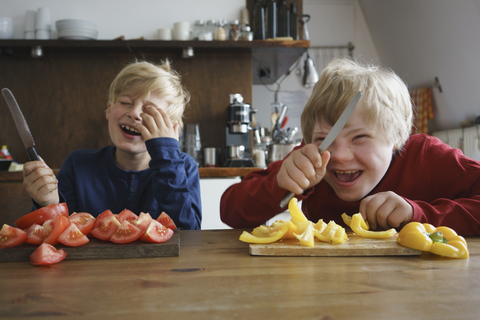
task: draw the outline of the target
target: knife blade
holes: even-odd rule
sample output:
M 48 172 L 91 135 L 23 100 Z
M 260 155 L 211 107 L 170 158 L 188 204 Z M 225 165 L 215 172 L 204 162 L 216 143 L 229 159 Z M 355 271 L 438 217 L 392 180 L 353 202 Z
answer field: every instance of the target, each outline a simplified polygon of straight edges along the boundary
M 321 154 L 326 150 L 335 139 L 341 131 L 348 121 L 356 106 L 362 94 L 359 90 L 353 97 L 341 115 L 327 135 L 321 144 L 318 149 Z M 293 192 L 288 192 L 282 199 L 280 203 L 280 207 L 284 209 L 295 195 Z
M 8 88 L 2 88 L 2 94 L 8 106 L 13 117 L 14 121 L 23 143 L 27 151 L 27 153 L 31 161 L 36 161 L 40 160 L 36 152 L 33 137 L 21 110 L 12 93 Z

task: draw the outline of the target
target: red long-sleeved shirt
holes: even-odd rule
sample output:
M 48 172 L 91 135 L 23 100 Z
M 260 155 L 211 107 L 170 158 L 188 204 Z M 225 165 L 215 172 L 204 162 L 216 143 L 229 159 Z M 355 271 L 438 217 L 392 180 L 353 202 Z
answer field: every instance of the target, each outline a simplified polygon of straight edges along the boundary
M 480 163 L 464 156 L 459 149 L 453 149 L 434 137 L 422 134 L 418 134 L 411 137 L 400 154 L 394 157 L 386 174 L 369 195 L 387 191 L 392 191 L 401 196 L 412 205 L 414 211 L 412 221 L 427 222 L 435 226 L 448 226 L 462 236 L 480 235 Z M 286 191 L 277 185 L 276 176 L 280 168 L 282 160 L 269 164 L 267 169 L 249 174 L 239 183 L 226 190 L 221 199 L 220 212 L 222 221 L 233 228 L 255 228 L 283 211 L 279 204 Z M 308 219 L 315 222 L 322 218 L 326 222 L 333 220 L 339 224 L 343 224 L 341 214 L 345 212 L 349 215 L 359 212 L 360 201 L 348 202 L 341 200 L 327 182 L 323 180 L 318 184 L 297 198 L 302 201 L 302 210 Z

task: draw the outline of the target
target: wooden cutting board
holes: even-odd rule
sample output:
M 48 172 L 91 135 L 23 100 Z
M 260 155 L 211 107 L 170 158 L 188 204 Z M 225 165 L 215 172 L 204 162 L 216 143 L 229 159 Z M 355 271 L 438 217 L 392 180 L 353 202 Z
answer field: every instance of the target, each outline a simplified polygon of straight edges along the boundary
M 180 231 L 177 229 L 169 240 L 163 243 L 148 243 L 141 240 L 125 244 L 118 244 L 93 238 L 85 245 L 77 247 L 70 247 L 60 244 L 56 245 L 55 248 L 62 249 L 67 252 L 66 260 L 83 260 L 106 259 L 119 259 L 142 258 L 160 257 L 179 256 L 180 246 Z M 30 261 L 30 255 L 35 251 L 38 246 L 27 244 L 26 243 L 12 248 L 0 249 L 0 262 L 17 262 Z
M 287 239 L 268 244 L 250 244 L 249 251 L 251 255 L 264 256 L 375 256 L 420 255 L 421 251 L 404 247 L 397 243 L 397 235 L 386 239 L 370 239 L 361 237 L 351 232 L 347 232 L 349 240 L 342 244 L 333 244 L 322 242 L 316 240 L 314 247 L 301 246 L 297 239 Z

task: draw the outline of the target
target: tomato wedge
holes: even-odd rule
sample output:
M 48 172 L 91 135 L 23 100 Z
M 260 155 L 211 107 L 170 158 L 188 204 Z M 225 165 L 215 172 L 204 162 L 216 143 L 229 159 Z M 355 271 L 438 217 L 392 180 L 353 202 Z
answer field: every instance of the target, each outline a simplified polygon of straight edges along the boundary
M 33 265 L 50 265 L 62 261 L 66 257 L 67 253 L 62 249 L 58 250 L 51 245 L 46 243 L 42 243 L 30 256 L 30 259 Z
M 126 220 L 131 223 L 132 223 L 138 219 L 138 216 L 134 213 L 131 211 L 127 209 L 124 209 L 124 210 L 120 212 L 117 218 L 117 220 L 121 223 Z
M 108 241 L 113 235 L 121 224 L 118 221 L 115 215 L 112 214 L 99 220 L 100 216 L 96 219 L 95 226 L 91 231 L 91 234 L 95 237 L 101 240 Z M 97 221 L 99 224 L 98 228 L 97 225 Z
M 143 231 L 145 231 L 153 219 L 149 213 L 147 213 L 141 212 L 138 218 L 133 224 Z
M 135 241 L 140 238 L 143 233 L 142 230 L 141 230 L 126 220 L 117 228 L 117 229 L 110 239 L 110 241 L 114 242 L 115 243 L 129 243 Z
M 27 236 L 26 244 L 27 243 L 35 245 L 40 245 L 42 244 L 45 237 L 44 232 L 44 227 L 35 223 L 26 230 Z
M 67 228 L 71 225 L 70 220 L 66 217 L 62 215 L 56 215 L 53 219 L 46 221 L 43 225 L 45 238 L 43 242 L 51 245 L 55 245 L 59 243 L 58 238 L 61 233 Z
M 77 213 L 73 213 L 73 214 L 69 216 L 69 220 L 77 226 L 80 232 L 81 232 L 85 235 L 88 235 L 93 228 L 96 220 L 91 214 L 84 212 L 81 212 Z
M 159 243 L 164 242 L 168 240 L 173 236 L 174 232 L 172 229 L 166 227 L 159 222 L 155 220 L 152 220 L 144 234 L 140 237 L 142 241 L 148 242 L 152 242 Z
M 111 212 L 112 211 L 107 209 L 99 215 L 97 217 L 94 224 L 94 228 L 98 228 L 102 223 L 102 220 L 109 217 L 113 216 L 115 215 Z
M 170 230 L 175 230 L 176 228 L 176 226 L 174 222 L 169 216 L 167 213 L 163 212 L 162 212 L 158 218 L 156 220 L 166 227 L 172 229 Z
M 24 231 L 18 228 L 12 227 L 6 224 L 5 223 L 0 231 L 0 249 L 13 247 L 21 244 L 25 242 L 27 238 L 27 233 Z
M 89 241 L 88 237 L 82 233 L 74 223 L 73 223 L 59 235 L 58 240 L 61 243 L 68 246 L 75 247 L 88 243 Z
M 60 214 L 68 218 L 69 213 L 68 208 L 66 203 L 60 203 L 58 204 L 53 204 L 39 209 L 31 212 L 23 216 L 14 222 L 16 226 L 21 229 L 26 229 L 35 223 L 41 225 L 46 221 L 52 219 L 57 215 Z

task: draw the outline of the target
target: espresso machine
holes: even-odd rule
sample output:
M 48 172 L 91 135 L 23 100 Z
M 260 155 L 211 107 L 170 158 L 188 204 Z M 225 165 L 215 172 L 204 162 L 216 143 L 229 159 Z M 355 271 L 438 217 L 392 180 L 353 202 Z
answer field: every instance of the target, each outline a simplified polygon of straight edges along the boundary
M 253 167 L 255 162 L 251 159 L 253 142 L 251 137 L 252 133 L 251 129 L 252 115 L 256 111 L 252 109 L 251 105 L 243 102 L 243 96 L 238 93 L 234 94 L 230 94 L 230 103 L 228 107 L 228 116 L 226 130 L 226 144 L 228 157 L 224 167 Z

